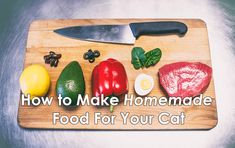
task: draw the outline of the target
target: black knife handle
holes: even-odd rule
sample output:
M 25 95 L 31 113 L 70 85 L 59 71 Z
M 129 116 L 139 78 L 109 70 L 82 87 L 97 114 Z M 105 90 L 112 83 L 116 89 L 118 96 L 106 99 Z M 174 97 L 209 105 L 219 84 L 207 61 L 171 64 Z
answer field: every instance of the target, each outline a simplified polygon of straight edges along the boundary
M 182 36 L 183 35 L 187 32 L 188 28 L 187 27 L 184 23 L 173 21 L 163 21 L 161 22 L 153 22 L 135 23 L 130 23 L 130 27 L 132 31 L 134 36 L 137 38 L 142 35 L 150 35 L 167 34 L 178 34 Z

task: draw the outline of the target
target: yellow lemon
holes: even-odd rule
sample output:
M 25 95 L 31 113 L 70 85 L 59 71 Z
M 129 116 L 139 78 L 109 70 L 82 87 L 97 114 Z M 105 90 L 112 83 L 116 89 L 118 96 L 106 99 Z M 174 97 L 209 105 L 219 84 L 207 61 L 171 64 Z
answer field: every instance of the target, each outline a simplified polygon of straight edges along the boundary
M 26 96 L 29 94 L 31 99 L 36 96 L 38 97 L 45 96 L 47 93 L 49 89 L 50 85 L 50 78 L 48 72 L 43 66 L 36 64 L 32 65 L 31 65 L 26 68 L 25 68 L 20 77 L 20 85 L 21 89 L 25 96 Z

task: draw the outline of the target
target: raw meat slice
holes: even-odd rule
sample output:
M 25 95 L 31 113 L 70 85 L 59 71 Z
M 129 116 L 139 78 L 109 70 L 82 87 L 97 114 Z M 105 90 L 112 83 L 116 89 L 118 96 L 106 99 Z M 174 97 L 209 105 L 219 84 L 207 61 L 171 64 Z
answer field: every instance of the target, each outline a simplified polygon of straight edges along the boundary
M 170 97 L 181 97 L 182 99 L 186 97 L 193 97 L 198 95 L 204 92 L 207 88 L 210 82 L 212 73 L 212 68 L 205 64 L 198 62 L 194 63 L 188 62 L 176 62 L 178 63 L 174 63 L 166 65 L 165 65 L 159 69 L 160 83 Z

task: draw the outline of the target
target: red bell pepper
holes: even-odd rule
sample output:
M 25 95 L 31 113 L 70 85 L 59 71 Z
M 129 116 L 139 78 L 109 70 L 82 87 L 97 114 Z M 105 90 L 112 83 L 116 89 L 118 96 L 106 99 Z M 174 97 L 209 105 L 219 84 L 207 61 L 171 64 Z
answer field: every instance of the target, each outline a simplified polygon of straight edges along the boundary
M 124 66 L 120 62 L 115 59 L 110 58 L 106 60 L 101 62 L 93 69 L 92 76 L 92 90 L 93 96 L 98 97 L 100 97 L 102 93 L 105 96 L 103 97 L 115 96 L 119 98 L 119 102 L 121 102 L 123 97 L 119 97 L 121 96 L 127 93 L 128 93 L 128 81 L 126 72 Z

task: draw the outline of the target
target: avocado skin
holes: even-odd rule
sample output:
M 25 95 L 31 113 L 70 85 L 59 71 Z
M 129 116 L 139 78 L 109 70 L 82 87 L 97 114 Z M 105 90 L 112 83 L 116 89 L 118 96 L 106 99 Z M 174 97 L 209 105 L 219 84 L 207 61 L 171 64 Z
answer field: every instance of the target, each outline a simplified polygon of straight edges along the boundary
M 57 97 L 60 93 L 62 97 L 62 98 L 67 97 L 71 98 L 72 102 L 70 106 L 74 106 L 77 104 L 77 100 L 78 94 L 81 94 L 82 96 L 83 97 L 85 93 L 85 84 L 84 77 L 80 64 L 76 61 L 72 61 L 64 68 L 59 77 L 56 84 L 56 89 Z

